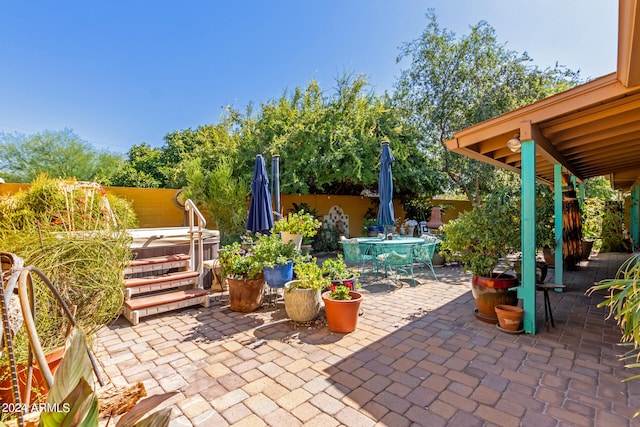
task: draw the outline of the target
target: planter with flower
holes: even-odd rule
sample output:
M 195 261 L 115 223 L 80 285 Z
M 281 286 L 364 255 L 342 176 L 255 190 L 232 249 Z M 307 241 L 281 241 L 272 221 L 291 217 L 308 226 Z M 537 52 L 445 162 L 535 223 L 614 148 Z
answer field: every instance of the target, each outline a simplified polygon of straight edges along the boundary
M 505 194 L 497 193 L 486 199 L 471 210 L 460 214 L 458 218 L 449 222 L 442 227 L 447 239 L 441 242 L 441 247 L 454 259 L 461 261 L 465 270 L 473 272 L 472 289 L 476 304 L 476 316 L 481 320 L 492 323 L 497 323 L 497 316 L 495 312 L 495 306 L 500 304 L 517 305 L 517 292 L 510 290 L 519 284 L 515 276 L 502 272 L 495 271 L 502 259 L 507 255 L 520 251 L 520 214 L 518 199 Z
M 270 288 L 281 288 L 293 278 L 293 260 L 300 255 L 291 241 L 286 243 L 276 234 L 258 236 L 256 244 L 252 247 L 253 255 L 262 266 L 262 270 L 265 280 Z
M 230 308 L 234 311 L 243 312 L 252 312 L 261 306 L 263 298 L 264 288 L 264 278 L 262 268 L 262 264 L 259 259 L 253 252 L 243 250 L 239 242 L 235 242 L 222 248 L 219 252 L 220 265 L 228 283 Z
M 286 313 L 291 320 L 298 322 L 307 322 L 313 320 L 318 316 L 321 305 L 320 291 L 326 287 L 330 286 L 330 280 L 324 276 L 321 267 L 317 264 L 317 260 L 314 258 L 309 261 L 297 261 L 294 266 L 296 279 L 285 284 L 284 301 Z
M 328 327 L 332 332 L 346 333 L 353 332 L 357 326 L 357 322 L 360 312 L 360 306 L 362 299 L 362 294 L 350 289 L 343 285 L 331 285 L 330 290 L 322 294 L 322 299 L 324 303 Z
M 275 222 L 273 229 L 273 233 L 279 233 L 284 243 L 293 240 L 296 247 L 300 252 L 303 238 L 309 238 L 316 235 L 321 224 L 312 214 L 302 211 L 297 212 L 293 212 Z
M 346 265 L 342 254 L 338 254 L 336 258 L 330 258 L 325 260 L 322 265 L 323 276 L 331 280 L 331 285 L 336 286 L 343 285 L 351 290 L 355 290 L 359 274 L 356 269 L 351 268 Z

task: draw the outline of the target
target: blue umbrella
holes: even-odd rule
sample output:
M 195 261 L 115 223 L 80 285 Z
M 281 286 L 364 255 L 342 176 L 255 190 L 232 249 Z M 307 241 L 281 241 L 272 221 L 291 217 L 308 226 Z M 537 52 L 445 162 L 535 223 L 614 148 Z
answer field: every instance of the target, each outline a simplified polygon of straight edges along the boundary
M 388 142 L 383 142 L 380 160 L 380 170 L 378 186 L 378 190 L 380 202 L 377 220 L 379 225 L 384 226 L 394 225 L 394 209 L 392 200 L 393 192 L 392 164 L 395 160 L 389 148 Z
M 270 230 L 273 226 L 272 201 L 270 192 L 268 186 L 268 178 L 264 160 L 262 155 L 257 155 L 254 171 L 252 178 L 251 187 L 252 195 L 249 210 L 246 229 L 253 232 L 257 232 Z

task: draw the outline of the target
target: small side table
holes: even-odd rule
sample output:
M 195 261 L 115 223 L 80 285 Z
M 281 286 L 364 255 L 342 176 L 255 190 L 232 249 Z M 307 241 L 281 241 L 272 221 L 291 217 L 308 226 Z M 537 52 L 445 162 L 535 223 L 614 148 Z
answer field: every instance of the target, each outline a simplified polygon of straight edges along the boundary
M 551 326 L 555 328 L 551 305 L 550 303 L 549 292 L 550 290 L 559 289 L 563 289 L 566 287 L 563 285 L 553 284 L 549 283 L 549 284 L 542 283 L 540 284 L 536 284 L 536 290 L 543 292 L 544 298 L 545 320 L 545 326 L 547 331 L 549 331 L 549 319 L 551 323 Z

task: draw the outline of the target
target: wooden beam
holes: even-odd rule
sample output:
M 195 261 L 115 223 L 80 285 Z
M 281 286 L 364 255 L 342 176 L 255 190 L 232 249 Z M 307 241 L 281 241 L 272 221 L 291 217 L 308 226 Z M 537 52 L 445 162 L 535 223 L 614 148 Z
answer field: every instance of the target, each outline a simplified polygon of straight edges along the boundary
M 559 152 L 556 148 L 542 133 L 538 127 L 530 122 L 526 123 L 523 123 L 521 127 L 521 140 L 532 139 L 536 142 L 536 149 L 538 153 L 549 162 L 553 164 L 558 163 L 562 164 L 568 171 L 582 181 L 584 179 L 578 171 L 564 155 Z
M 631 87 L 640 85 L 640 46 L 640 12 L 638 4 L 638 0 L 619 0 L 618 48 L 617 79 L 626 87 Z

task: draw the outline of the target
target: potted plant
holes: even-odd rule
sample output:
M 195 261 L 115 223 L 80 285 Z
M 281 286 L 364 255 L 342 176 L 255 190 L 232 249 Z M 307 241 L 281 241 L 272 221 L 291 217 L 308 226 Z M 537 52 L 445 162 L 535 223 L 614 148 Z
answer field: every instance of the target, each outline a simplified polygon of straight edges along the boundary
M 465 269 L 473 274 L 472 289 L 477 308 L 477 318 L 492 323 L 498 323 L 494 307 L 500 304 L 517 305 L 517 293 L 508 289 L 517 286 L 517 277 L 495 270 L 502 258 L 509 254 L 520 250 L 520 214 L 518 199 L 505 194 L 498 193 L 492 195 L 469 211 L 460 214 L 458 218 L 442 226 L 447 238 L 441 244 L 447 255 L 462 262 Z
M 277 288 L 282 288 L 287 282 L 292 280 L 293 274 L 293 259 L 300 255 L 291 241 L 286 243 L 276 234 L 258 236 L 255 246 L 252 249 L 256 261 L 262 265 L 262 270 L 265 280 L 270 287 Z
M 298 322 L 307 322 L 313 320 L 318 316 L 321 305 L 320 291 L 331 284 L 330 280 L 324 276 L 321 268 L 317 263 L 316 257 L 309 261 L 296 262 L 294 267 L 296 279 L 285 284 L 284 301 L 286 313 L 291 320 Z
M 322 294 L 322 299 L 325 305 L 325 310 L 328 327 L 332 332 L 345 333 L 353 332 L 356 328 L 359 315 L 362 298 L 361 294 L 342 285 L 332 285 L 330 289 Z
M 302 210 L 299 211 L 290 213 L 274 223 L 273 233 L 280 233 L 282 240 L 286 242 L 293 240 L 298 250 L 300 250 L 303 237 L 312 237 L 316 235 L 321 224 L 313 215 Z
M 336 286 L 343 285 L 352 290 L 354 290 L 356 286 L 356 282 L 359 274 L 354 268 L 347 267 L 342 254 L 338 254 L 336 258 L 329 258 L 324 261 L 322 265 L 322 270 L 323 276 L 327 278 L 331 281 L 331 285 Z
M 219 258 L 223 273 L 226 277 L 229 290 L 229 298 L 231 310 L 241 312 L 250 312 L 255 310 L 261 306 L 262 302 L 264 287 L 264 278 L 262 269 L 263 265 L 253 252 L 243 250 L 239 242 L 235 242 L 222 248 L 219 252 Z

